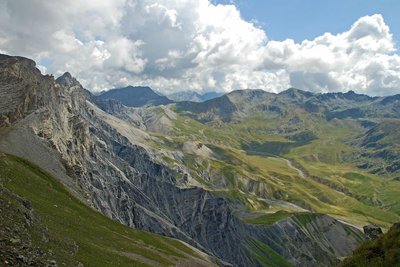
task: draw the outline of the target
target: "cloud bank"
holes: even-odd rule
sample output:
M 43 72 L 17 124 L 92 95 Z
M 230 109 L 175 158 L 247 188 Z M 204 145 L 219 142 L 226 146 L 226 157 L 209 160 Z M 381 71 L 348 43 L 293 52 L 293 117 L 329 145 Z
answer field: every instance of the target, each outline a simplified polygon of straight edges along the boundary
M 230 91 L 235 89 L 256 88 L 277 92 L 293 87 L 316 92 L 343 91 L 351 90 L 372 95 L 385 95 L 399 93 L 400 85 L 400 57 L 397 53 L 389 28 L 380 14 L 362 17 L 345 32 L 335 35 L 327 33 L 314 39 L 296 43 L 290 39 L 279 41 L 268 40 L 266 32 L 250 22 L 244 20 L 235 5 L 216 5 L 207 0 L 93 0 L 79 1 L 57 0 L 52 1 L 32 0 L 1 0 L 0 5 L 0 52 L 30 57 L 36 60 L 42 70 L 57 76 L 68 70 L 79 79 L 85 87 L 94 91 L 128 85 L 148 85 L 164 93 L 187 90 L 201 91 Z

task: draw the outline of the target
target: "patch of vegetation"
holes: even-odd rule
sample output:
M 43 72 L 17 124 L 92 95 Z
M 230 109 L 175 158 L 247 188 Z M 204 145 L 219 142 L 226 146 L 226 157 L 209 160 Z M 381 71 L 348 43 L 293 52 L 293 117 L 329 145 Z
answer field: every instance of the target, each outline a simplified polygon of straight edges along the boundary
M 316 136 L 312 131 L 303 131 L 287 137 L 290 140 L 294 140 L 292 141 L 307 143 L 312 141 L 318 138 Z
M 360 108 L 351 108 L 349 109 L 348 109 L 340 111 L 334 111 L 327 114 L 326 117 L 327 120 L 331 120 L 337 118 L 337 119 L 350 118 L 362 118 L 365 116 L 365 112 Z
M 307 144 L 307 142 L 280 142 L 273 141 L 269 142 L 261 143 L 255 142 L 251 142 L 247 144 L 242 145 L 242 149 L 246 151 L 249 155 L 256 155 L 277 156 L 282 155 L 288 153 L 292 148 L 300 146 Z
M 248 238 L 247 243 L 248 241 L 250 253 L 254 255 L 256 259 L 260 261 L 264 266 L 279 267 L 285 267 L 294 266 L 289 262 L 282 256 L 276 252 L 266 244 L 252 238 Z
M 288 217 L 292 214 L 292 213 L 282 210 L 280 210 L 274 213 L 271 213 L 255 217 L 245 219 L 245 222 L 251 224 L 263 225 L 267 226 L 272 225 L 276 222 Z
M 398 224 L 393 225 L 389 231 L 385 234 L 381 236 L 374 240 L 365 241 L 362 245 L 353 252 L 353 255 L 345 259 L 339 266 L 342 267 L 361 267 L 368 266 L 372 267 L 391 266 L 400 266 L 400 223 L 396 223 Z
M 297 220 L 301 225 L 305 226 L 310 223 L 311 223 L 315 220 L 318 215 L 319 214 L 311 213 L 301 213 L 294 216 L 295 220 Z

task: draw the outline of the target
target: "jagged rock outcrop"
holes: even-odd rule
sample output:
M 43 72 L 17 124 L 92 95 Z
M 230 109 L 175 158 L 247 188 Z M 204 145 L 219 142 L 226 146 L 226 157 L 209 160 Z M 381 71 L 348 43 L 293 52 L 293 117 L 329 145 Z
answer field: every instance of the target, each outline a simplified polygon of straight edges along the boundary
M 127 225 L 180 239 L 204 251 L 221 259 L 220 265 L 231 263 L 236 266 L 262 266 L 260 257 L 271 255 L 269 249 L 298 266 L 332 265 L 336 263 L 336 259 L 347 255 L 352 251 L 361 239 L 356 229 L 341 223 L 325 215 L 316 215 L 304 218 L 293 216 L 278 222 L 271 226 L 257 226 L 245 224 L 234 215 L 231 201 L 197 187 L 186 187 L 176 181 L 177 173 L 157 160 L 157 152 L 145 146 L 141 146 L 137 136 L 125 130 L 114 126 L 109 122 L 116 119 L 96 106 L 91 95 L 68 73 L 55 80 L 50 76 L 42 76 L 36 68 L 33 61 L 16 57 L 0 56 L 0 96 L 2 125 L 13 125 L 0 142 L 0 148 L 31 160 L 50 172 L 56 173 L 64 183 L 89 204 L 106 215 Z M 2 103 L 12 98 L 11 104 Z M 257 93 L 245 92 L 251 97 Z M 59 160 L 65 168 L 59 167 Z M 25 148 L 19 147 L 22 142 Z M 230 108 L 230 113 L 236 109 Z
M 42 107 L 47 103 L 44 100 L 44 96 L 47 95 L 51 98 L 55 96 L 58 92 L 54 91 L 50 82 L 54 80 L 52 76 L 41 76 L 40 71 L 35 68 L 35 62 L 29 59 L 20 57 L 12 57 L 5 55 L 0 55 L 0 85 L 1 89 L 0 94 L 1 103 L 0 108 L 0 127 L 9 125 L 19 119 L 20 119 Z
M 370 224 L 363 227 L 363 229 L 365 236 L 367 240 L 372 240 L 377 238 L 381 235 L 383 234 L 382 229 L 378 226 L 374 224 Z

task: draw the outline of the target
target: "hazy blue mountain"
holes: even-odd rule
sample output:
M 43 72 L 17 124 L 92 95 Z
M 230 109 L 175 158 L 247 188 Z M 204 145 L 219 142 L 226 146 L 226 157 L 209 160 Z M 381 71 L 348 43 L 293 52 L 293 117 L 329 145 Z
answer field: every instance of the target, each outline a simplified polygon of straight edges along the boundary
M 153 106 L 164 105 L 172 103 L 173 101 L 164 96 L 162 96 L 153 91 L 150 87 L 144 87 L 138 86 L 134 87 L 132 86 L 128 86 L 123 88 L 112 89 L 101 94 L 95 97 L 99 100 L 105 100 L 110 99 L 117 100 L 126 106 L 131 107 Z

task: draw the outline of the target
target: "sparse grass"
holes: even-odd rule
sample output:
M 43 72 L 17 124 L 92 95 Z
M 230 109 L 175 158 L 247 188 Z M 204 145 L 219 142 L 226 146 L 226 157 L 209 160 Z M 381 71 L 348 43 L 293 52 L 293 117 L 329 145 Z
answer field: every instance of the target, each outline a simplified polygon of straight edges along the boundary
M 300 214 L 296 214 L 298 215 L 294 216 L 294 219 L 298 221 L 302 226 L 306 226 L 307 224 L 312 223 L 315 219 L 316 215 L 317 217 L 318 215 L 314 213 L 302 213 Z
M 289 217 L 292 214 L 288 212 L 283 210 L 281 210 L 274 213 L 270 213 L 254 217 L 245 219 L 244 221 L 247 223 L 252 224 L 265 225 L 267 226 L 272 225 L 276 222 L 285 218 Z
M 294 266 L 286 260 L 281 255 L 274 251 L 274 250 L 264 243 L 252 238 L 248 238 L 247 243 L 248 241 L 250 253 L 254 255 L 258 260 L 266 266 L 277 267 L 285 267 Z

